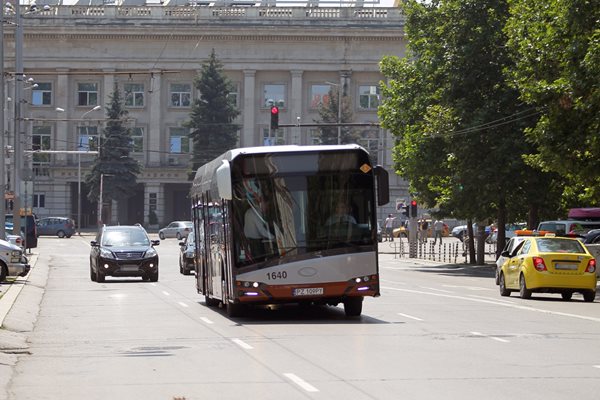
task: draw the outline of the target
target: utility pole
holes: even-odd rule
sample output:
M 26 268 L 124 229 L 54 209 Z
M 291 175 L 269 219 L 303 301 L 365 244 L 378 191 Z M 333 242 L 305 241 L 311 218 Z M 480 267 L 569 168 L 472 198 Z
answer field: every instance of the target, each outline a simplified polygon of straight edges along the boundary
M 0 239 L 5 240 L 5 225 L 6 201 L 5 197 L 6 191 L 6 179 L 5 156 L 5 87 L 4 64 L 4 11 L 5 5 L 0 3 L 0 84 L 0 154 L 2 155 L 0 158 L 0 191 L 1 195 L 0 204 Z
M 23 66 L 23 25 L 21 15 L 21 6 L 17 1 L 14 8 L 15 10 L 15 21 L 16 25 L 15 30 L 15 78 L 14 113 L 14 147 L 13 188 L 14 192 L 13 209 L 13 233 L 17 235 L 21 235 L 21 218 L 20 214 L 21 204 L 21 186 L 22 182 L 21 175 L 23 164 L 22 154 L 21 111 L 22 84 L 24 71 Z

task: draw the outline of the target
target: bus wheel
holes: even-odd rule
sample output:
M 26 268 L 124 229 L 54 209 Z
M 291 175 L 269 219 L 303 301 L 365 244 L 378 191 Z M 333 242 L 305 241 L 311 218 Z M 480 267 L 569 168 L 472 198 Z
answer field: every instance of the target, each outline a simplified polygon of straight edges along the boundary
M 355 317 L 360 316 L 362 311 L 363 297 L 349 297 L 343 301 L 344 306 L 344 310 L 347 317 Z
M 208 294 L 206 295 L 205 296 L 205 302 L 206 306 L 213 307 L 218 306 L 220 302 L 218 300 L 211 298 Z

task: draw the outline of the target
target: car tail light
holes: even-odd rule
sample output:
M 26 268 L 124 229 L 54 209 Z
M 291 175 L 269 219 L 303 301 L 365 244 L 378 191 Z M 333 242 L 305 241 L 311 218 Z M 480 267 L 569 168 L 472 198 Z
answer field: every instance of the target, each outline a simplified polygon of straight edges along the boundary
M 590 259 L 587 266 L 586 271 L 586 272 L 593 273 L 596 271 L 596 260 L 594 259 Z
M 538 271 L 546 271 L 547 269 L 545 264 L 543 258 L 539 257 L 533 257 L 533 262 L 534 268 Z

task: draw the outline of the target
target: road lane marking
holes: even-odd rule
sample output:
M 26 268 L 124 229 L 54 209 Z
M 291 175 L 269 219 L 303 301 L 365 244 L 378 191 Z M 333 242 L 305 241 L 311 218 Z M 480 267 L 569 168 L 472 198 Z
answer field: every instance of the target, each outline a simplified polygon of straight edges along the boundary
M 595 365 L 592 367 L 600 369 L 600 365 Z
M 254 348 L 250 345 L 241 340 L 242 339 L 233 338 L 232 341 L 242 348 L 248 350 L 252 349 Z
M 494 289 L 483 287 L 472 286 L 458 285 L 453 285 L 443 284 L 442 287 L 455 288 L 459 288 L 474 291 L 491 291 Z
M 426 287 L 420 286 L 421 288 L 435 291 L 446 293 L 454 293 L 451 291 L 444 290 L 442 289 L 438 289 L 430 287 Z
M 187 308 L 189 307 L 186 303 L 180 302 L 177 303 L 183 307 Z
M 204 322 L 208 324 L 213 324 L 214 322 L 209 319 L 205 317 L 201 317 L 200 319 Z
M 296 384 L 306 391 L 309 392 L 319 392 L 319 390 L 315 387 L 311 385 L 296 375 L 292 373 L 284 373 L 283 375 Z
M 511 341 L 504 339 L 494 336 L 488 335 L 478 332 L 471 332 L 472 335 L 479 336 L 487 338 L 498 341 L 504 343 L 508 343 Z
M 511 305 L 515 305 L 515 302 L 502 299 L 490 299 L 489 295 L 488 297 L 475 295 L 467 295 L 470 297 L 487 300 L 491 300 L 501 303 L 499 302 L 505 303 Z
M 419 321 L 423 321 L 423 319 L 417 317 L 402 313 L 398 313 L 398 315 L 411 319 L 413 319 Z
M 381 289 L 391 290 L 419 294 L 456 299 L 490 304 L 528 311 L 538 312 L 541 313 L 581 319 L 596 322 L 600 322 L 600 318 L 591 317 L 587 316 L 541 309 L 528 306 L 523 306 L 515 304 L 508 304 L 501 301 L 480 299 L 472 297 L 467 297 L 456 295 L 451 295 L 439 293 L 434 293 L 416 290 L 381 286 Z
M 162 291 L 162 293 L 166 296 L 170 296 L 170 293 L 166 291 Z

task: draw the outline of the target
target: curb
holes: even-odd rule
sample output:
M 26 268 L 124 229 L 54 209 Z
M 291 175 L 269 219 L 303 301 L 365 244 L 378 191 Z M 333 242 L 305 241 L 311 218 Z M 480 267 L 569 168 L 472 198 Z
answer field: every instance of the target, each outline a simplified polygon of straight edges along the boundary
M 5 319 L 15 302 L 22 289 L 24 288 L 31 274 L 34 269 L 37 262 L 38 256 L 37 254 L 31 254 L 29 257 L 29 263 L 31 268 L 27 275 L 23 277 L 18 277 L 12 284 L 8 285 L 7 284 L 8 288 L 0 299 L 0 328 L 2 328 Z

